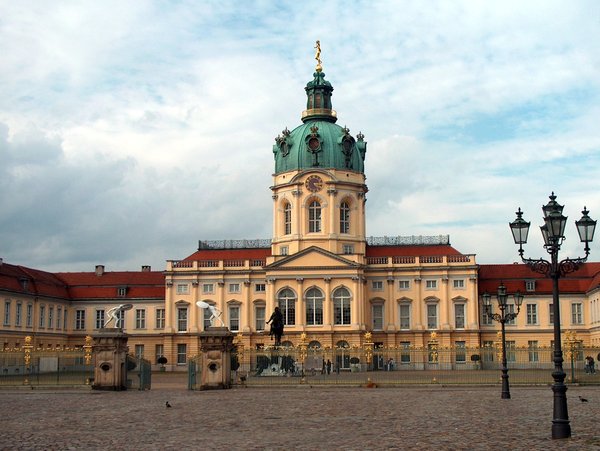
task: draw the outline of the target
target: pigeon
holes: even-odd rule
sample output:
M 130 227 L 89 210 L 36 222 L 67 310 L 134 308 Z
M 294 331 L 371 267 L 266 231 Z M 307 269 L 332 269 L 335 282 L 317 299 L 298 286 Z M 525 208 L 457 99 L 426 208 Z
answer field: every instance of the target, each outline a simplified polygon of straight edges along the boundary
M 587 402 L 589 402 L 588 399 L 584 398 L 580 396 L 579 397 L 579 398 L 582 403 Z
M 172 407 L 170 403 L 167 401 L 166 404 L 166 408 L 171 408 Z

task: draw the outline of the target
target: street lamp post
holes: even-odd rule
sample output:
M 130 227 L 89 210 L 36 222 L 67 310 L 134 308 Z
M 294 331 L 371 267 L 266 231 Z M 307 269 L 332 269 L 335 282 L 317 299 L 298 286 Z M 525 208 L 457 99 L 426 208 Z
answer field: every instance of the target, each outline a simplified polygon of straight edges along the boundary
M 493 313 L 487 312 L 488 317 L 500 323 L 501 325 L 502 359 L 502 386 L 501 399 L 509 399 L 511 398 L 509 386 L 509 380 L 507 362 L 506 349 L 505 324 L 515 319 L 519 313 L 523 300 L 523 295 L 518 291 L 513 295 L 515 304 L 517 307 L 517 312 L 506 312 L 508 306 L 507 301 L 508 297 L 506 288 L 502 283 L 498 288 L 496 297 L 500 311 L 500 313 Z M 484 305 L 491 306 L 491 295 L 487 292 L 482 295 Z
M 567 388 L 564 382 L 566 375 L 563 370 L 563 355 L 561 347 L 561 330 L 559 296 L 559 278 L 578 269 L 586 261 L 590 251 L 589 244 L 593 238 L 596 222 L 590 218 L 586 207 L 582 212 L 583 216 L 579 221 L 575 221 L 581 242 L 585 243 L 585 256 L 574 259 L 567 258 L 559 262 L 558 253 L 565 238 L 564 234 L 567 218 L 562 213 L 564 206 L 559 205 L 556 201 L 556 197 L 553 192 L 549 197 L 550 201 L 542 208 L 544 216 L 544 225 L 540 227 L 544 242 L 544 246 L 550 255 L 550 261 L 543 259 L 531 259 L 522 257 L 524 252 L 522 245 L 526 243 L 530 224 L 522 218 L 522 213 L 520 207 L 516 213 L 518 217 L 509 225 L 511 229 L 515 243 L 519 245 L 519 254 L 523 262 L 529 266 L 533 271 L 543 274 L 552 279 L 554 326 L 554 370 L 552 374 L 554 381 L 552 388 L 554 394 L 553 401 L 553 412 L 552 439 L 559 439 L 572 437 L 568 414 L 566 393 Z

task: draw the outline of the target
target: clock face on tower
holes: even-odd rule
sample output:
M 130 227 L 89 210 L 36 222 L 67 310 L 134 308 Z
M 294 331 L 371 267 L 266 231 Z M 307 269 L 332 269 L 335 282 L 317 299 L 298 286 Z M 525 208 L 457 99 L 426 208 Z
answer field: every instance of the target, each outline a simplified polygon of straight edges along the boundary
M 320 177 L 316 175 L 311 175 L 313 176 L 308 177 L 305 183 L 306 188 L 310 191 L 312 192 L 316 192 L 322 189 L 323 185 L 323 181 Z

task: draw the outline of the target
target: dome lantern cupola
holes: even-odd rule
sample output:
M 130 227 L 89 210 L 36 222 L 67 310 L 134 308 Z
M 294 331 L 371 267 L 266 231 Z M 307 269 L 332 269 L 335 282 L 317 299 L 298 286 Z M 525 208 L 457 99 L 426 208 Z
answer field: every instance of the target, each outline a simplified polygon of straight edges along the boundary
M 321 49 L 320 48 L 320 41 L 316 41 L 316 53 L 315 57 L 317 64 L 313 76 L 313 80 L 309 82 L 305 88 L 307 95 L 307 106 L 302 115 L 302 122 L 306 122 L 313 119 L 323 120 L 335 123 L 337 120 L 336 112 L 332 109 L 331 98 L 333 88 L 330 82 L 325 80 L 325 74 L 322 70 L 322 62 L 320 58 Z
M 364 136 L 361 132 L 354 138 L 346 126 L 342 127 L 336 124 L 337 116 L 331 105 L 331 97 L 333 90 L 331 83 L 325 80 L 320 58 L 320 44 L 318 40 L 315 47 L 317 64 L 311 81 L 307 83 L 305 90 L 307 94 L 307 109 L 302 112 L 302 124 L 290 131 L 287 127 L 275 139 L 273 150 L 275 161 L 275 175 L 290 171 L 305 170 L 314 168 L 327 169 L 336 169 L 360 173 L 364 173 L 364 163 L 367 144 L 364 140 Z

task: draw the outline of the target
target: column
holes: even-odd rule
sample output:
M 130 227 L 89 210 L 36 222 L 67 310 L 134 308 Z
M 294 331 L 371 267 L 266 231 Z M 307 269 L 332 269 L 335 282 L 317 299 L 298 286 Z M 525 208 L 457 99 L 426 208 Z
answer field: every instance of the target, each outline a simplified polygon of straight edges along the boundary
M 297 300 L 297 306 L 296 310 L 297 314 L 296 321 L 296 326 L 300 326 L 299 329 L 301 330 L 305 330 L 306 320 L 306 307 L 303 295 L 303 278 L 301 277 L 296 278 L 297 286 L 296 284 Z
M 394 277 L 387 277 L 387 291 L 385 303 L 385 315 L 384 322 L 388 325 L 383 328 L 389 331 L 394 331 L 396 330 L 394 318 L 395 318 L 394 313 Z
M 469 277 L 468 283 L 470 288 L 468 296 L 468 301 L 466 302 L 467 318 L 467 322 L 469 329 L 477 330 L 479 326 L 478 303 L 479 305 L 477 282 L 477 276 L 474 275 Z
M 325 288 L 323 310 L 323 316 L 324 328 L 327 330 L 331 330 L 333 322 L 333 309 L 331 297 L 331 277 L 325 277 L 324 280 L 325 284 Z
M 240 317 L 245 317 L 245 322 L 240 324 L 240 330 L 244 332 L 251 332 L 252 316 L 253 306 L 251 298 L 252 290 L 252 284 L 251 280 L 246 280 L 244 283 L 245 296 L 243 296 L 244 301 L 241 306 L 242 310 Z
M 228 313 L 226 310 L 224 299 L 225 297 L 225 281 L 222 280 L 217 283 L 217 297 L 216 295 L 217 308 L 223 312 L 221 318 L 226 325 L 228 322 Z
M 198 310 L 201 310 L 197 307 L 196 302 L 198 299 L 198 285 L 199 285 L 198 281 L 192 281 L 192 300 L 190 308 L 191 309 L 190 314 L 190 321 L 191 321 L 189 329 L 191 333 L 196 333 L 199 331 L 198 322 Z M 191 354 L 194 355 L 196 354 Z
M 176 330 L 173 326 L 173 282 L 169 280 L 166 283 L 165 316 L 165 333 L 172 333 Z
M 416 298 L 414 304 L 414 310 L 413 314 L 414 316 L 413 321 L 415 325 L 416 330 L 424 330 L 423 321 L 423 299 L 422 278 L 418 277 L 414 279 L 416 291 Z
M 351 323 L 354 328 L 361 331 L 361 325 L 364 329 L 364 306 L 362 302 L 360 279 L 357 275 L 352 277 L 352 282 L 351 311 Z
M 441 330 L 451 330 L 450 319 L 450 312 L 452 309 L 452 301 L 450 300 L 449 285 L 449 280 L 447 276 L 443 276 L 442 279 L 442 286 L 440 304 L 440 325 Z

